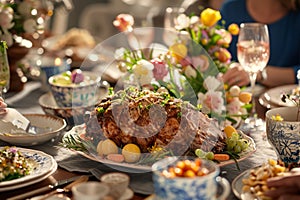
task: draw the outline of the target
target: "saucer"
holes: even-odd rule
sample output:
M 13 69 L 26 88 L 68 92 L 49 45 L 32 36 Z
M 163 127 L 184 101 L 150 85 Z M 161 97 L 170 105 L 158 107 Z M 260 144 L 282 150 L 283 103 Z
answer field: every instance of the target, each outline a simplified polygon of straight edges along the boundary
M 126 200 L 130 199 L 134 196 L 134 192 L 129 188 L 127 188 L 124 193 L 119 199 L 120 200 Z

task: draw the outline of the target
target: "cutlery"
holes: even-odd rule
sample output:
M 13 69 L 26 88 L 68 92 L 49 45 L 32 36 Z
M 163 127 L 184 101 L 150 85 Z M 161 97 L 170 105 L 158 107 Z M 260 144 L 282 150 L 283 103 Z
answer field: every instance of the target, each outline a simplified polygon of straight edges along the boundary
M 18 128 L 19 128 L 25 131 L 24 132 L 16 133 L 17 134 L 21 134 L 28 135 L 28 134 L 32 135 L 34 134 L 47 132 L 51 131 L 51 128 L 48 127 L 44 128 L 40 127 L 32 126 L 29 120 L 17 110 L 12 108 L 5 108 L 7 109 L 7 113 L 1 118 L 2 121 L 9 122 L 11 123 Z
M 49 197 L 54 195 L 58 193 L 63 193 L 63 192 L 67 193 L 71 191 L 72 187 L 80 183 L 87 182 L 89 178 L 88 176 L 82 176 L 78 178 L 78 179 L 62 188 L 57 188 L 57 189 L 46 194 L 41 196 L 39 199 L 40 200 L 45 200 Z
M 76 176 L 71 178 L 58 181 L 56 183 L 48 185 L 32 191 L 22 194 L 6 199 L 9 200 L 22 200 L 42 193 L 52 191 L 50 190 L 56 189 L 66 184 L 68 184 L 76 180 L 81 178 L 83 176 Z

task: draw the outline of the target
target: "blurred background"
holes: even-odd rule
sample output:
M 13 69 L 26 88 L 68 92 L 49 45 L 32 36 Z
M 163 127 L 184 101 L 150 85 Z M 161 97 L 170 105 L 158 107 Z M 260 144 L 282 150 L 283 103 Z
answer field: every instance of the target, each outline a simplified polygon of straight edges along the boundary
M 56 8 L 49 24 L 53 34 L 62 34 L 74 27 L 88 30 L 93 36 L 100 40 L 106 39 L 112 35 L 120 32 L 111 24 L 118 14 L 123 13 L 127 13 L 133 15 L 136 21 L 147 18 L 153 20 L 154 26 L 159 27 L 163 27 L 163 18 L 165 10 L 168 6 L 175 7 L 180 7 L 183 3 L 185 6 L 195 1 L 173 0 L 110 0 L 62 0 L 56 2 Z

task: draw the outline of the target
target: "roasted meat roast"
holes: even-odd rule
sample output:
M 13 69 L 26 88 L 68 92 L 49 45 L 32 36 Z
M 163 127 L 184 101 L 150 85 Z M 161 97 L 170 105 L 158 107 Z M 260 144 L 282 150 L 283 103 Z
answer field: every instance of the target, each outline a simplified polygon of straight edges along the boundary
M 217 121 L 209 117 L 201 112 L 190 103 L 173 97 L 165 90 L 159 90 L 156 92 L 148 90 L 140 90 L 133 87 L 129 87 L 103 99 L 96 105 L 95 109 L 91 112 L 86 121 L 87 127 L 85 135 L 93 140 L 99 141 L 106 138 L 113 140 L 120 148 L 129 143 L 137 144 L 140 148 L 142 152 L 149 152 L 149 149 L 155 145 L 170 150 L 176 155 L 182 155 L 187 152 L 200 148 L 205 151 L 222 152 L 225 147 L 225 136 L 218 125 Z

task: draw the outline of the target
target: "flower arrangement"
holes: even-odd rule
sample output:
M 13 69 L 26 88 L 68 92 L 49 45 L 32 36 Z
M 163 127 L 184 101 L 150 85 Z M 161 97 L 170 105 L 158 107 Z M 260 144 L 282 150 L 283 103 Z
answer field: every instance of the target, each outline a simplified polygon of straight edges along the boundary
M 125 78 L 131 83 L 133 82 L 142 87 L 147 87 L 155 90 L 162 86 L 168 90 L 173 96 L 189 101 L 211 117 L 222 119 L 227 118 L 231 123 L 235 123 L 241 119 L 247 117 L 248 113 L 247 109 L 251 100 L 251 94 L 242 92 L 238 85 L 230 88 L 223 84 L 219 77 L 220 73 L 225 73 L 231 63 L 231 56 L 227 49 L 231 41 L 231 33 L 238 34 L 238 25 L 231 25 L 229 31 L 224 29 L 223 26 L 216 24 L 221 18 L 219 12 L 211 9 L 206 9 L 201 13 L 200 17 L 196 16 L 187 17 L 184 13 L 178 17 L 178 24 L 176 28 L 178 31 L 178 39 L 162 53 L 156 54 L 154 48 L 143 52 L 143 49 L 133 50 L 122 48 L 116 50 L 115 54 L 115 58 L 118 62 L 119 69 L 124 72 L 129 72 Z M 121 31 L 133 32 L 134 19 L 131 15 L 125 14 L 119 14 L 113 24 Z M 189 33 L 190 38 L 186 40 L 186 33 Z
M 208 53 L 218 68 L 221 73 L 225 73 L 231 61 L 231 53 L 227 50 L 232 40 L 232 35 L 237 35 L 239 31 L 239 28 L 237 24 L 231 24 L 227 31 L 223 25 L 218 24 L 221 20 L 221 15 L 219 11 L 208 8 L 201 12 L 200 16 L 193 15 L 189 16 L 182 14 L 178 16 L 176 29 L 181 33 L 187 32 L 191 38 L 196 44 L 200 44 Z
M 42 12 L 40 8 L 41 8 L 42 1 L 36 0 L 20 0 L 16 1 L 0 0 L 0 39 L 6 41 L 8 46 L 12 46 L 17 36 L 21 36 L 25 33 L 31 34 L 37 31 L 43 31 L 44 27 L 44 23 L 45 17 L 39 12 Z M 50 12 L 43 15 L 51 16 L 53 12 L 49 11 Z

